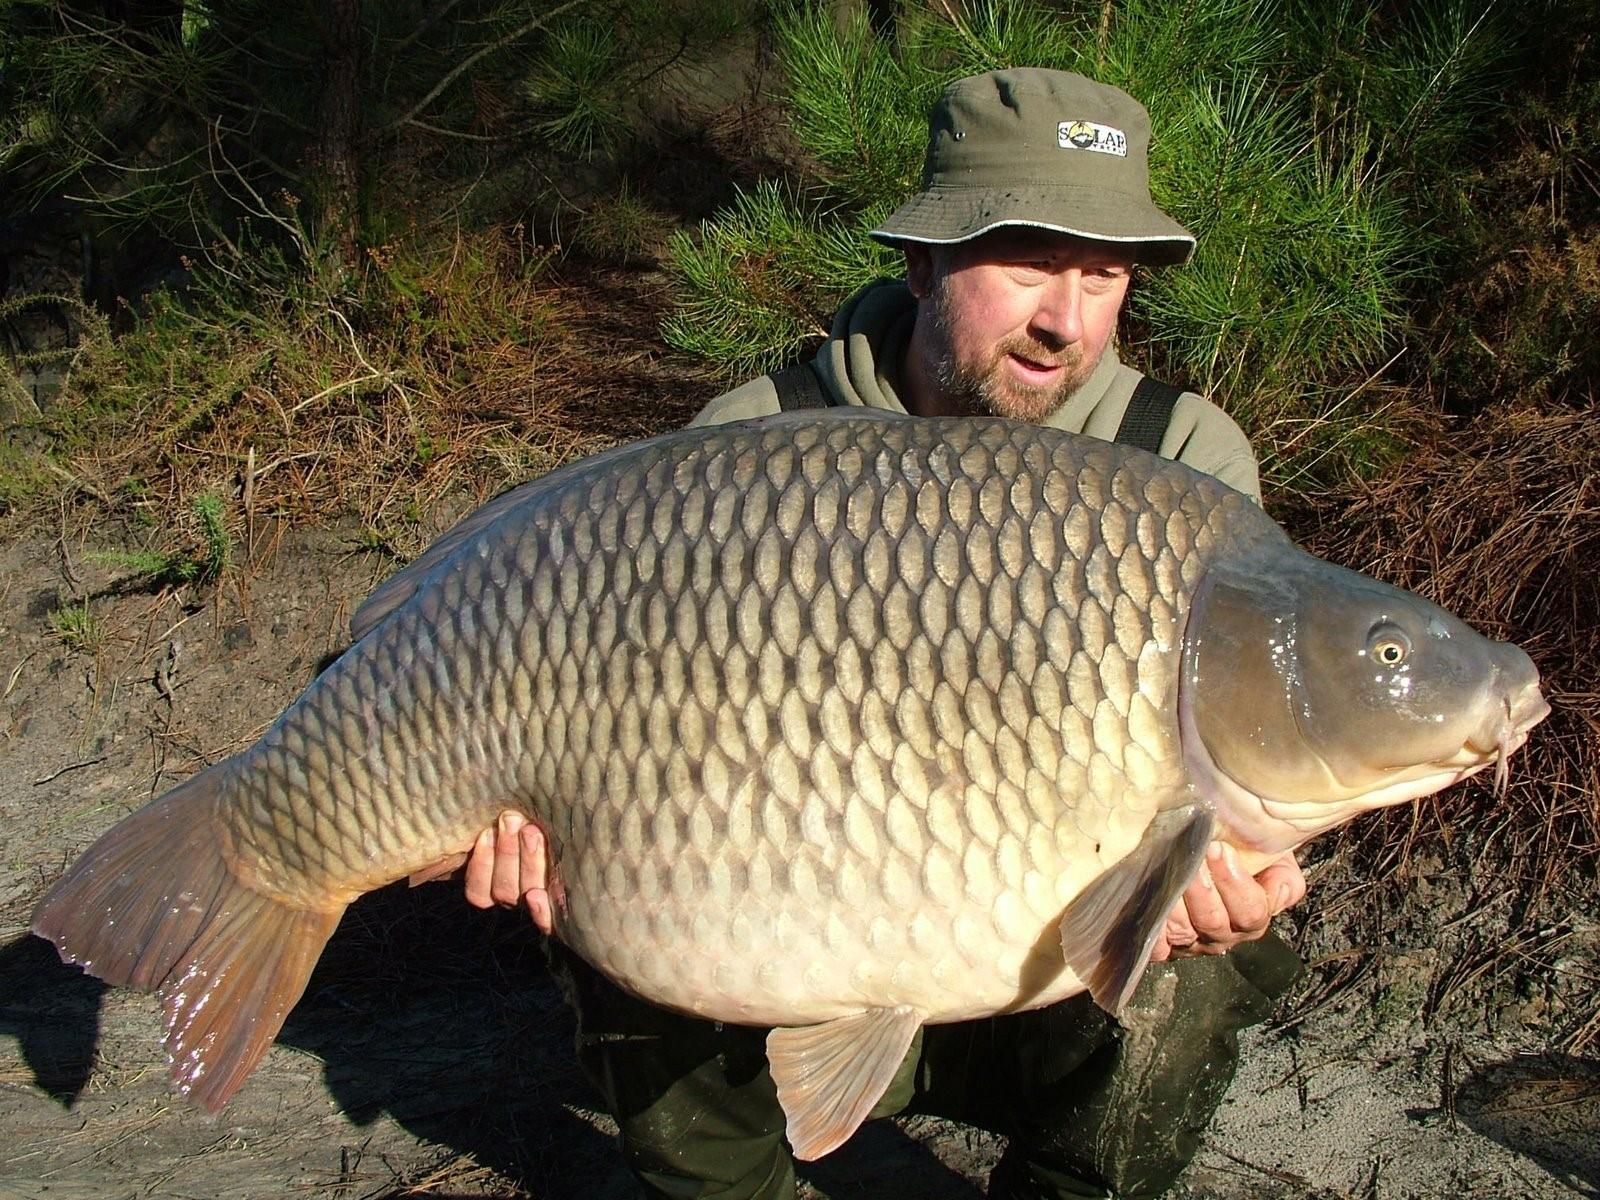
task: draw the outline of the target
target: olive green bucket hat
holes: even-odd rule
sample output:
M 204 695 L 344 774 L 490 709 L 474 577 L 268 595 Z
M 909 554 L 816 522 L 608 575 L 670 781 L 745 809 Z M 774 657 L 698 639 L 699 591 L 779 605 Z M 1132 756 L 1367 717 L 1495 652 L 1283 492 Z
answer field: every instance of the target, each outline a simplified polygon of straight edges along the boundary
M 1130 246 L 1137 261 L 1157 266 L 1187 262 L 1196 243 L 1192 234 L 1156 206 L 1150 197 L 1147 160 L 1150 126 L 1147 110 L 1124 91 L 1069 72 L 1024 67 L 960 79 L 947 87 L 932 110 L 922 189 L 870 235 L 886 242 L 958 243 L 1004 226 L 1029 226 Z

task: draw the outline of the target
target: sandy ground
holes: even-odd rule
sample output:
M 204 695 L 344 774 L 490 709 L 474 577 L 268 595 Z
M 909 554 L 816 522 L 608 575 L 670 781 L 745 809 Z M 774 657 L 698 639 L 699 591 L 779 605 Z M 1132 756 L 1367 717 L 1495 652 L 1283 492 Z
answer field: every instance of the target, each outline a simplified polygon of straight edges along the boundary
M 219 1118 L 206 1117 L 167 1091 L 154 1001 L 88 980 L 25 931 L 30 907 L 71 856 L 134 805 L 253 740 L 341 642 L 350 609 L 393 565 L 326 532 L 288 537 L 216 594 L 187 601 L 122 590 L 81 544 L 32 539 L 0 550 L 0 1022 L 0 1197 L 246 1197 L 530 1196 L 560 1200 L 631 1196 L 604 1119 L 572 1062 L 570 1020 L 519 918 L 471 911 L 450 884 L 380 892 L 353 907 L 267 1060 Z M 1244 1064 L 1201 1154 L 1176 1193 L 1197 1200 L 1291 1197 L 1557 1197 L 1600 1194 L 1600 1066 L 1555 1054 L 1542 1013 L 1560 1010 L 1560 990 L 1509 1017 L 1491 990 L 1480 1009 L 1451 1022 L 1420 1020 L 1422 988 L 1397 969 L 1421 943 L 1345 951 L 1388 956 L 1382 983 L 1329 989 L 1328 970 L 1314 973 L 1274 1027 L 1249 1036 Z M 810 1197 L 975 1198 L 1003 1143 L 979 1131 L 923 1120 L 875 1124 L 805 1174 Z M 47 613 L 75 593 L 92 595 L 102 634 L 91 652 L 73 651 L 51 634 Z M 1321 929 L 1319 949 L 1337 963 L 1341 948 Z

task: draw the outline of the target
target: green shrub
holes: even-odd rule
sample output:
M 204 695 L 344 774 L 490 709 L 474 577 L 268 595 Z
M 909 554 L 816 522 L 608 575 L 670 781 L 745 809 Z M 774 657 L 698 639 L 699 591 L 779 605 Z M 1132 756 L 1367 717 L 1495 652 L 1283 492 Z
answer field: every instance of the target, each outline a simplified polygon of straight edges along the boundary
M 622 106 L 627 93 L 618 85 L 624 51 L 613 27 L 597 21 L 576 21 L 557 28 L 523 86 L 526 97 L 545 114 L 535 127 L 558 148 L 587 156 L 599 148 L 610 147 L 627 125 Z
M 608 4 L 590 5 L 553 25 L 521 81 L 521 92 L 536 114 L 534 126 L 554 149 L 585 159 L 616 147 L 638 123 L 640 93 L 674 89 L 670 72 L 707 60 L 710 52 L 751 25 L 755 6 L 745 0 L 661 4 L 655 0 L 615 0 Z
M 896 257 L 864 237 L 867 222 L 884 214 L 882 208 L 863 213 L 854 221 L 814 210 L 781 183 L 769 181 L 738 197 L 733 206 L 703 225 L 698 239 L 680 231 L 670 241 L 670 270 L 686 297 L 662 328 L 668 343 L 714 362 L 729 377 L 763 371 L 793 356 L 806 341 L 826 334 L 833 311 L 850 292 L 891 269 Z
M 614 195 L 598 197 L 590 202 L 577 217 L 571 240 L 579 248 L 601 261 L 624 265 L 653 258 L 662 250 L 672 227 L 671 217 L 652 206 L 625 179 Z

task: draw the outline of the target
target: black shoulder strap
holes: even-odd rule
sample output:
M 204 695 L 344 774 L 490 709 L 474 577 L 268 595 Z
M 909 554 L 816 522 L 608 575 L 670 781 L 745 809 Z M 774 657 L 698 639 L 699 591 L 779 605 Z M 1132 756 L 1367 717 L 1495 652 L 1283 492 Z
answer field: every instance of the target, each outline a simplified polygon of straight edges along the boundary
M 1160 444 L 1169 424 L 1174 407 L 1184 389 L 1143 376 L 1134 390 L 1114 441 L 1159 454 Z
M 771 377 L 777 392 L 780 411 L 827 408 L 833 405 L 832 399 L 810 361 L 804 361 L 771 373 Z

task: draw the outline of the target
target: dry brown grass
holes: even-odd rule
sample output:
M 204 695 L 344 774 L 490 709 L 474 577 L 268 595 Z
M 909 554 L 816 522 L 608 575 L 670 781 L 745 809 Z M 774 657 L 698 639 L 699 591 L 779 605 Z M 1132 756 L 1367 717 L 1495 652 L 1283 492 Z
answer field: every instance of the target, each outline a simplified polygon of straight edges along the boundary
M 683 422 L 713 388 L 684 362 L 662 362 L 654 332 L 665 298 L 647 286 L 621 287 L 602 270 L 563 263 L 513 230 L 488 231 L 423 248 L 401 244 L 374 249 L 357 294 L 319 301 L 304 291 L 257 295 L 228 313 L 219 305 L 159 305 L 126 334 L 87 351 L 56 418 L 58 483 L 90 501 L 80 515 L 90 522 L 118 512 L 147 527 L 154 546 L 176 552 L 195 540 L 186 522 L 195 497 L 209 493 L 225 498 L 230 532 L 249 552 L 267 523 L 352 518 L 365 528 L 364 542 L 403 559 L 415 555 L 437 534 L 443 518 L 567 460 Z M 52 495 L 12 513 L 14 524 L 35 518 Z

